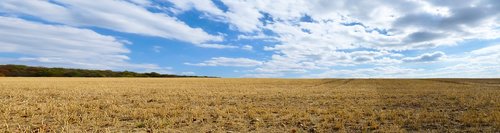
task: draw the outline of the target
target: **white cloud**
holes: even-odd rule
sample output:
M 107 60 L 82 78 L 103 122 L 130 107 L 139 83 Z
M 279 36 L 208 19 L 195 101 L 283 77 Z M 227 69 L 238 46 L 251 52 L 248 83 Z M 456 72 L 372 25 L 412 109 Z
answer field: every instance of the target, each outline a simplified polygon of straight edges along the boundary
M 182 72 L 179 74 L 184 75 L 196 75 L 196 73 L 194 72 Z
M 484 40 L 500 38 L 500 22 L 500 5 L 495 1 L 484 0 L 452 2 L 426 1 L 404 1 L 384 0 L 378 1 L 364 0 L 360 1 L 296 0 L 277 0 L 273 1 L 261 0 L 248 1 L 238 0 L 222 0 L 224 4 L 230 8 L 226 15 L 227 22 L 243 32 L 258 32 L 256 36 L 240 35 L 237 39 L 258 39 L 265 38 L 259 31 L 267 30 L 276 35 L 266 35 L 270 38 L 274 38 L 278 41 L 277 45 L 263 47 L 267 51 L 274 51 L 273 57 L 254 71 L 258 74 L 263 73 L 305 73 L 315 70 L 328 68 L 334 66 L 352 66 L 364 64 L 391 65 L 407 62 L 425 62 L 439 60 L 446 55 L 440 52 L 416 57 L 408 57 L 396 52 L 411 50 L 428 50 L 440 46 L 453 46 L 468 40 Z M 388 52 L 382 56 L 372 55 L 357 55 L 339 52 L 345 50 L 360 51 L 356 49 L 368 49 Z M 229 15 L 241 16 L 235 22 Z M 267 14 L 271 19 L 263 19 Z
M 402 59 L 403 61 L 408 62 L 429 62 L 436 61 L 440 60 L 446 56 L 447 55 L 443 52 L 439 51 L 431 53 L 427 53 L 420 55 L 416 57 L 407 57 Z
M 247 78 L 276 78 L 284 76 L 284 75 L 280 73 L 281 74 L 246 74 L 240 77 Z
M 258 33 L 260 34 L 252 35 L 238 35 L 237 39 L 240 40 L 253 40 L 260 39 L 268 41 L 274 40 L 278 39 L 275 37 L 266 35 L 262 33 Z
M 314 63 L 314 62 L 303 60 L 299 57 L 295 58 L 291 57 L 285 57 L 277 55 L 273 55 L 271 60 L 264 62 L 263 63 L 260 67 L 256 68 L 253 72 L 259 74 L 273 74 L 275 75 L 287 73 L 304 73 L 308 71 L 309 70 L 326 69 L 323 67 L 321 67 Z
M 61 23 L 73 26 L 88 26 L 104 28 L 122 32 L 133 33 L 143 35 L 160 37 L 170 39 L 174 39 L 188 42 L 198 44 L 210 41 L 221 41 L 222 37 L 209 34 L 200 28 L 193 28 L 173 17 L 160 13 L 154 13 L 150 12 L 143 7 L 135 4 L 124 1 L 119 1 L 109 0 L 96 2 L 92 1 L 64 0 L 56 0 L 57 4 L 48 1 L 42 0 L 31 1 L 29 2 L 14 0 L 6 0 L 1 2 L 0 3 L 0 12 L 19 14 L 24 14 L 38 17 L 45 20 L 58 23 Z M 136 1 L 134 2 L 143 4 L 145 3 Z
M 255 7 L 247 3 L 250 1 L 240 0 L 222 0 L 226 6 L 227 6 L 229 11 L 225 14 L 225 18 L 226 17 L 228 22 L 229 22 L 233 25 L 240 31 L 245 32 L 249 32 L 260 31 L 260 26 L 261 28 L 262 24 L 259 19 L 263 16 Z
M 101 69 L 124 70 L 143 70 L 148 69 L 163 70 L 163 68 L 153 64 L 135 64 L 127 62 L 129 59 L 127 55 L 130 51 L 125 46 L 124 42 L 113 37 L 99 34 L 90 30 L 63 26 L 48 25 L 39 23 L 32 22 L 16 18 L 6 17 L 0 17 L 0 45 L 1 47 L 0 52 L 5 53 L 10 53 L 21 54 L 20 58 L 3 58 L 0 62 L 2 64 L 20 64 L 64 67 L 79 68 Z
M 413 69 L 389 66 L 387 67 L 363 68 L 359 69 L 352 69 L 332 70 L 326 71 L 322 73 L 318 74 L 314 74 L 308 75 L 305 77 L 325 78 L 338 77 L 359 78 L 387 78 L 408 77 L 412 77 L 419 72 L 425 71 L 421 69 Z
M 442 78 L 451 77 L 479 78 L 496 78 L 500 77 L 500 44 L 495 44 L 497 45 L 492 45 L 467 52 L 451 56 L 447 56 L 446 60 L 442 60 L 439 64 L 447 64 L 443 67 L 434 69 L 430 69 L 420 73 L 413 75 L 420 77 L 444 77 Z
M 250 45 L 237 46 L 233 45 L 229 45 L 215 44 L 196 44 L 196 46 L 204 48 L 222 49 L 239 49 L 243 50 L 252 51 L 253 49 L 254 48 Z
M 182 12 L 187 11 L 193 9 L 200 10 L 198 11 L 206 12 L 212 15 L 220 16 L 224 15 L 223 11 L 218 8 L 211 0 L 206 0 L 202 1 L 196 0 L 167 0 L 172 3 L 176 9 L 181 10 L 177 12 Z
M 374 65 L 390 65 L 402 63 L 400 59 L 391 58 L 395 54 L 385 51 L 358 51 L 350 52 L 334 51 L 320 50 L 322 51 L 311 49 L 310 51 L 304 52 L 309 48 L 295 48 L 291 49 L 289 53 L 283 56 L 279 55 L 273 55 L 270 61 L 263 62 L 265 63 L 254 71 L 260 73 L 305 73 L 311 70 L 328 70 L 328 68 L 335 66 L 352 66 L 365 64 Z
M 439 64 L 446 64 L 445 67 L 440 68 L 430 69 L 417 73 L 406 76 L 419 77 L 454 77 L 477 78 L 496 78 L 500 76 L 500 45 L 493 45 L 460 54 L 452 56 L 447 56 L 447 60 L 441 60 Z
M 417 63 L 439 61 L 447 56 L 444 52 L 427 53 L 414 57 L 406 57 L 402 51 L 413 50 L 428 50 L 440 46 L 453 46 L 467 40 L 483 40 L 500 38 L 499 22 L 498 24 L 500 9 L 498 2 L 485 0 L 452 2 L 448 1 L 399 1 L 389 0 L 373 1 L 369 0 L 355 1 L 342 0 L 338 1 L 318 0 L 276 0 L 272 1 L 262 0 L 247 1 L 243 0 L 221 0 L 228 8 L 228 12 L 223 12 L 211 2 L 196 3 L 192 1 L 172 2 L 184 11 L 193 8 L 218 17 L 222 21 L 230 24 L 234 29 L 246 33 L 238 36 L 238 40 L 258 39 L 263 40 L 276 40 L 277 44 L 273 46 L 264 46 L 264 50 L 274 52 L 271 59 L 264 61 L 253 71 L 255 75 L 271 75 L 291 73 L 307 73 L 314 70 L 328 70 L 335 66 L 348 66 L 367 65 L 382 66 L 378 68 L 401 65 L 403 63 Z M 482 60 L 496 56 L 489 53 L 487 57 L 475 55 L 474 60 Z M 477 54 L 487 52 L 492 50 L 483 50 L 470 53 Z M 264 30 L 271 31 L 273 35 L 263 34 Z M 369 51 L 358 49 L 369 49 Z M 243 45 L 242 49 L 247 49 Z
M 237 58 L 219 57 L 215 57 L 201 63 L 185 63 L 186 65 L 201 66 L 225 66 L 242 67 L 253 67 L 258 66 L 262 64 L 262 62 L 256 60 L 245 58 Z
M 205 66 L 235 66 L 236 62 L 252 62 L 242 66 L 255 67 L 248 76 L 270 76 L 292 74 L 307 74 L 320 71 L 331 72 L 323 75 L 334 75 L 343 72 L 361 76 L 376 76 L 375 71 L 388 69 L 416 72 L 434 72 L 434 71 L 406 68 L 400 66 L 428 62 L 437 63 L 438 60 L 444 62 L 441 66 L 454 65 L 443 68 L 444 72 L 468 65 L 488 69 L 492 69 L 500 63 L 498 45 L 483 48 L 458 55 L 447 55 L 443 52 L 426 53 L 415 57 L 407 57 L 406 52 L 410 51 L 414 52 L 431 51 L 437 47 L 453 47 L 467 41 L 482 41 L 500 38 L 500 3 L 495 0 L 433 0 L 427 1 L 411 0 L 407 1 L 393 0 L 362 0 L 358 1 L 340 0 L 333 1 L 329 0 L 220 0 L 228 10 L 221 10 L 213 1 L 177 0 L 166 0 L 172 3 L 174 7 L 167 7 L 177 15 L 193 9 L 203 12 L 203 17 L 208 16 L 211 20 L 228 24 L 231 29 L 242 33 L 234 41 L 250 41 L 254 40 L 265 41 L 275 41 L 269 46 L 264 46 L 264 51 L 272 53 L 269 59 L 260 61 L 243 58 L 236 58 L 216 57 L 198 64 L 185 63 L 190 65 Z M 155 13 L 145 10 L 146 6 L 156 5 L 150 1 L 140 0 L 92 2 L 93 1 L 55 0 L 58 4 L 47 1 L 22 2 L 14 0 L 0 1 L 0 13 L 5 13 L 9 15 L 24 14 L 38 17 L 48 21 L 79 27 L 98 27 L 123 32 L 174 39 L 190 42 L 200 47 L 222 49 L 234 49 L 253 50 L 251 45 L 224 45 L 232 42 L 220 42 L 223 35 L 212 35 L 199 28 L 191 27 L 172 16 L 161 13 Z M 26 58 L 22 60 L 34 60 L 48 62 L 62 60 L 58 58 Z M 373 67 L 353 70 L 344 69 L 338 70 L 332 68 L 354 66 L 362 66 Z M 405 76 L 411 75 L 400 73 L 379 74 L 386 77 L 391 74 Z M 12 51 L 14 47 L 7 47 L 4 51 Z M 485 71 L 474 71 L 484 75 Z M 466 59 L 467 63 L 459 62 Z
M 224 12 L 217 7 L 212 1 L 208 0 L 204 1 L 188 0 L 167 0 L 172 3 L 173 3 L 177 10 L 180 10 L 175 12 L 183 12 L 192 9 L 194 9 L 208 13 L 209 15 L 213 15 L 212 18 L 216 20 L 226 22 L 230 24 L 237 30 L 244 32 L 252 32 L 261 30 L 262 25 L 259 19 L 263 16 L 258 10 L 255 6 L 247 3 L 252 1 L 238 0 L 221 0 L 228 8 L 228 12 Z
M 250 45 L 245 45 L 241 47 L 241 49 L 251 51 L 253 50 L 253 47 Z
M 500 54 L 500 44 L 496 44 L 498 45 L 494 45 L 478 49 L 471 52 L 472 54 L 477 55 L 485 55 L 496 54 Z
M 229 45 L 215 44 L 196 44 L 196 46 L 205 48 L 209 48 L 222 49 L 230 49 L 239 48 L 236 46 Z
M 500 66 L 500 44 L 495 44 L 497 45 L 493 45 L 482 48 L 475 50 L 471 51 L 469 56 L 462 59 L 467 61 L 467 63 L 481 64 L 485 66 L 495 65 Z
M 152 5 L 152 2 L 148 0 L 127 0 L 135 4 L 142 6 L 148 6 Z

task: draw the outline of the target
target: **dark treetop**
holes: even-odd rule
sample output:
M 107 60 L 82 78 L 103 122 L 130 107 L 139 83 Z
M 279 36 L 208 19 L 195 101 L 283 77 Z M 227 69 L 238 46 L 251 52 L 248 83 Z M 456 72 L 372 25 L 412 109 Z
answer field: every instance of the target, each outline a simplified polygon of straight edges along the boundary
M 127 71 L 122 71 L 100 70 L 74 69 L 66 68 L 54 68 L 40 67 L 36 67 L 21 65 L 0 65 L 0 77 L 4 76 L 9 77 L 186 77 L 209 78 L 213 78 L 215 77 L 203 76 L 190 76 L 182 75 L 164 74 L 160 74 L 155 72 L 145 73 L 139 73 Z

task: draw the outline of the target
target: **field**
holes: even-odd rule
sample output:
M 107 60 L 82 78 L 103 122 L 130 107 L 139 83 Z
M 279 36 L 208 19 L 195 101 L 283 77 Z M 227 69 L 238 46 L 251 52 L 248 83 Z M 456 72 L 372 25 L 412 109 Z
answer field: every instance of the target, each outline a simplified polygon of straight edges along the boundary
M 500 132 L 500 79 L 222 79 L 180 78 L 0 78 L 0 132 L 45 132 L 49 131 L 64 132 L 467 132 Z

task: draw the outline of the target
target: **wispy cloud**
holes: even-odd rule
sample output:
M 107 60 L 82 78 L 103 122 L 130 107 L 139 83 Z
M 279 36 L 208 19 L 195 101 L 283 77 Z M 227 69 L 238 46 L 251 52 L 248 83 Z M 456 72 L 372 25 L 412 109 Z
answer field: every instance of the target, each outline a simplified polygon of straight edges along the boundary
M 58 4 L 48 1 L 36 1 L 26 2 L 15 0 L 8 0 L 0 2 L 0 11 L 9 13 L 24 14 L 38 17 L 47 21 L 65 24 L 75 26 L 91 26 L 114 30 L 116 31 L 144 35 L 161 37 L 169 39 L 174 39 L 198 44 L 209 41 L 221 41 L 222 37 L 215 35 L 210 35 L 200 28 L 194 28 L 175 18 L 164 14 L 151 12 L 141 6 L 124 1 L 103 1 L 99 2 L 87 1 L 57 0 Z
M 126 54 L 131 51 L 125 47 L 123 42 L 111 36 L 102 35 L 90 30 L 58 25 L 50 25 L 28 21 L 16 18 L 6 17 L 0 17 L 0 45 L 2 48 L 0 52 L 14 53 L 26 55 L 18 58 L 3 59 L 7 62 L 0 62 L 2 64 L 9 64 L 11 63 L 36 65 L 81 68 L 124 70 L 124 69 L 133 70 L 153 69 L 158 70 L 163 68 L 156 65 L 150 64 L 136 64 L 128 62 L 129 58 Z
M 245 58 L 237 58 L 219 57 L 215 57 L 200 63 L 185 63 L 186 65 L 201 66 L 223 66 L 242 67 L 254 67 L 262 64 L 262 62 L 256 60 Z

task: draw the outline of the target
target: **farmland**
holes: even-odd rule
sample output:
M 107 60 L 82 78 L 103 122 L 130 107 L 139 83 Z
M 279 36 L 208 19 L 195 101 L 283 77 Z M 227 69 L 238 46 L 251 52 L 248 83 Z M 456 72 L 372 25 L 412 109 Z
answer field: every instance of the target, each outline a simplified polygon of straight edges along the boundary
M 48 131 L 67 132 L 230 132 L 447 132 L 500 132 L 500 79 L 229 79 L 207 78 L 0 78 L 0 132 L 44 132 Z

